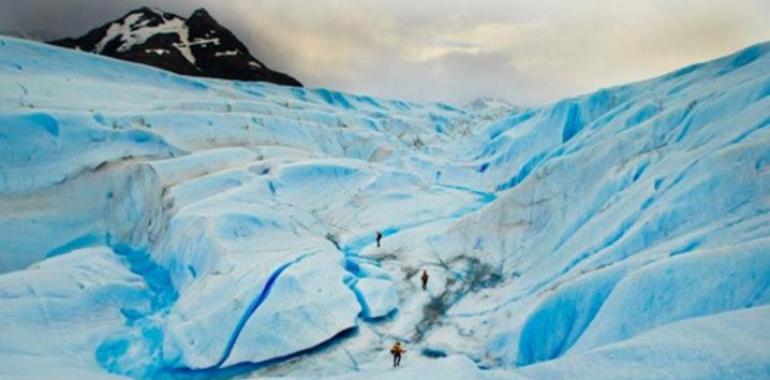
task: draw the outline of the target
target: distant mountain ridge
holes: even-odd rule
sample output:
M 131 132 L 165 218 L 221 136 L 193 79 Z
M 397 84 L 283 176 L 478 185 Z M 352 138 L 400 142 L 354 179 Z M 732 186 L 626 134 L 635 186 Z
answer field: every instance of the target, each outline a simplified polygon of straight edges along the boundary
M 262 81 L 291 86 L 303 86 L 298 80 L 286 74 L 272 70 L 260 61 L 251 55 L 247 47 L 230 31 L 221 25 L 203 8 L 196 10 L 188 19 L 154 8 L 143 7 L 130 12 L 123 17 L 92 30 L 79 38 L 67 38 L 48 42 L 52 44 L 148 65 L 185 75 L 248 81 Z

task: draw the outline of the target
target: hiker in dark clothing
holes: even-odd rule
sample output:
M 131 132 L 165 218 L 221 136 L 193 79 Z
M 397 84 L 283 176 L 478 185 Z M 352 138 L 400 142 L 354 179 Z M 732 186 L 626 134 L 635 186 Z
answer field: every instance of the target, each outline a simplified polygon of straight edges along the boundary
M 380 231 L 376 231 L 376 246 L 379 248 L 381 245 L 381 240 L 383 236 L 381 232 Z
M 393 355 L 393 367 L 396 367 L 401 366 L 400 365 L 402 354 L 406 352 L 406 351 L 402 346 L 400 342 L 396 342 L 392 347 L 389 352 Z
M 422 285 L 422 289 L 425 290 L 426 290 L 428 281 L 429 279 L 429 275 L 428 275 L 426 270 L 423 270 L 423 272 L 421 276 Z

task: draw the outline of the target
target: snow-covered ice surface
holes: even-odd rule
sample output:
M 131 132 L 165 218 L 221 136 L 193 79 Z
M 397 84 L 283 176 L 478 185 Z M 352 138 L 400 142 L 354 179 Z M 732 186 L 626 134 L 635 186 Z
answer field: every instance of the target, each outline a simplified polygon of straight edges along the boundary
M 380 99 L 331 91 L 182 77 L 155 69 L 3 36 L 0 47 L 0 378 L 225 378 L 229 377 L 511 379 L 599 378 L 752 379 L 770 377 L 770 44 L 761 44 L 717 60 L 687 67 L 659 78 L 618 87 L 528 110 L 485 99 L 463 108 Z M 398 339 L 407 347 L 402 369 L 391 369 L 388 347 Z M 419 276 L 424 268 L 432 277 L 423 292 Z M 382 248 L 375 247 L 375 230 L 383 232 Z

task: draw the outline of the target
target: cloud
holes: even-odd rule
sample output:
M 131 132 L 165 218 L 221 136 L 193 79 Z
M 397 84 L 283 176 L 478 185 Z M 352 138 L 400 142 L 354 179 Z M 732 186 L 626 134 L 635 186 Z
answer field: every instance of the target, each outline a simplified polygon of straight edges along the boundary
M 151 5 L 183 15 L 203 5 L 221 22 L 242 38 L 256 56 L 271 67 L 293 74 L 308 85 L 333 88 L 385 97 L 463 103 L 479 96 L 499 96 L 520 104 L 538 104 L 612 85 L 654 76 L 697 61 L 713 58 L 770 38 L 770 3 L 765 0 L 657 0 L 635 1 L 599 0 L 546 0 L 535 2 L 527 0 L 427 0 L 413 1 L 389 0 L 332 0 L 326 1 L 288 0 L 160 0 L 147 3 L 138 0 L 106 1 L 90 0 L 40 0 L 34 1 L 0 0 L 0 29 L 49 30 L 62 35 L 81 34 L 95 25 L 117 17 L 139 5 Z
M 441 100 L 462 103 L 478 95 L 501 96 L 524 105 L 542 103 L 608 86 L 658 75 L 693 62 L 717 57 L 770 37 L 765 20 L 770 19 L 770 7 L 765 1 L 653 0 L 638 2 L 607 0 L 568 1 L 480 0 L 474 2 L 425 0 L 417 2 L 358 0 L 342 0 L 322 4 L 318 2 L 263 0 L 259 2 L 242 1 L 243 11 L 270 15 L 269 20 L 256 23 L 253 38 L 285 52 L 274 56 L 277 67 L 286 67 L 312 85 L 325 86 L 389 97 L 405 97 L 420 100 Z

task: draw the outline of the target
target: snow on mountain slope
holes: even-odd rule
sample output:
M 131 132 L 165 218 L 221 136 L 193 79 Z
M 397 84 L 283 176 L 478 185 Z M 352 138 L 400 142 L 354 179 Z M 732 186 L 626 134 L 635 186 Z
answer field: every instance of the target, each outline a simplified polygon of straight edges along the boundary
M 225 378 L 239 375 L 354 378 L 581 378 L 599 373 L 608 378 L 755 378 L 770 375 L 767 328 L 770 278 L 770 177 L 770 44 L 757 45 L 725 58 L 685 68 L 659 78 L 605 90 L 538 109 L 468 107 L 383 100 L 331 91 L 183 77 L 143 66 L 4 37 L 0 41 L 0 325 L 0 366 L 5 377 L 41 378 L 56 373 L 66 377 Z M 395 339 L 406 343 L 406 367 L 392 372 L 387 348 Z M 420 289 L 419 273 L 424 268 L 432 275 L 426 291 Z M 375 230 L 384 233 L 383 247 L 375 247 Z
M 188 19 L 154 8 L 143 7 L 132 11 L 121 18 L 94 29 L 80 37 L 51 41 L 52 44 L 161 68 L 179 74 L 199 76 L 214 78 L 260 81 L 293 86 L 302 86 L 297 80 L 285 74 L 271 70 L 253 56 L 245 45 L 231 32 L 220 24 L 203 8 L 196 10 Z

